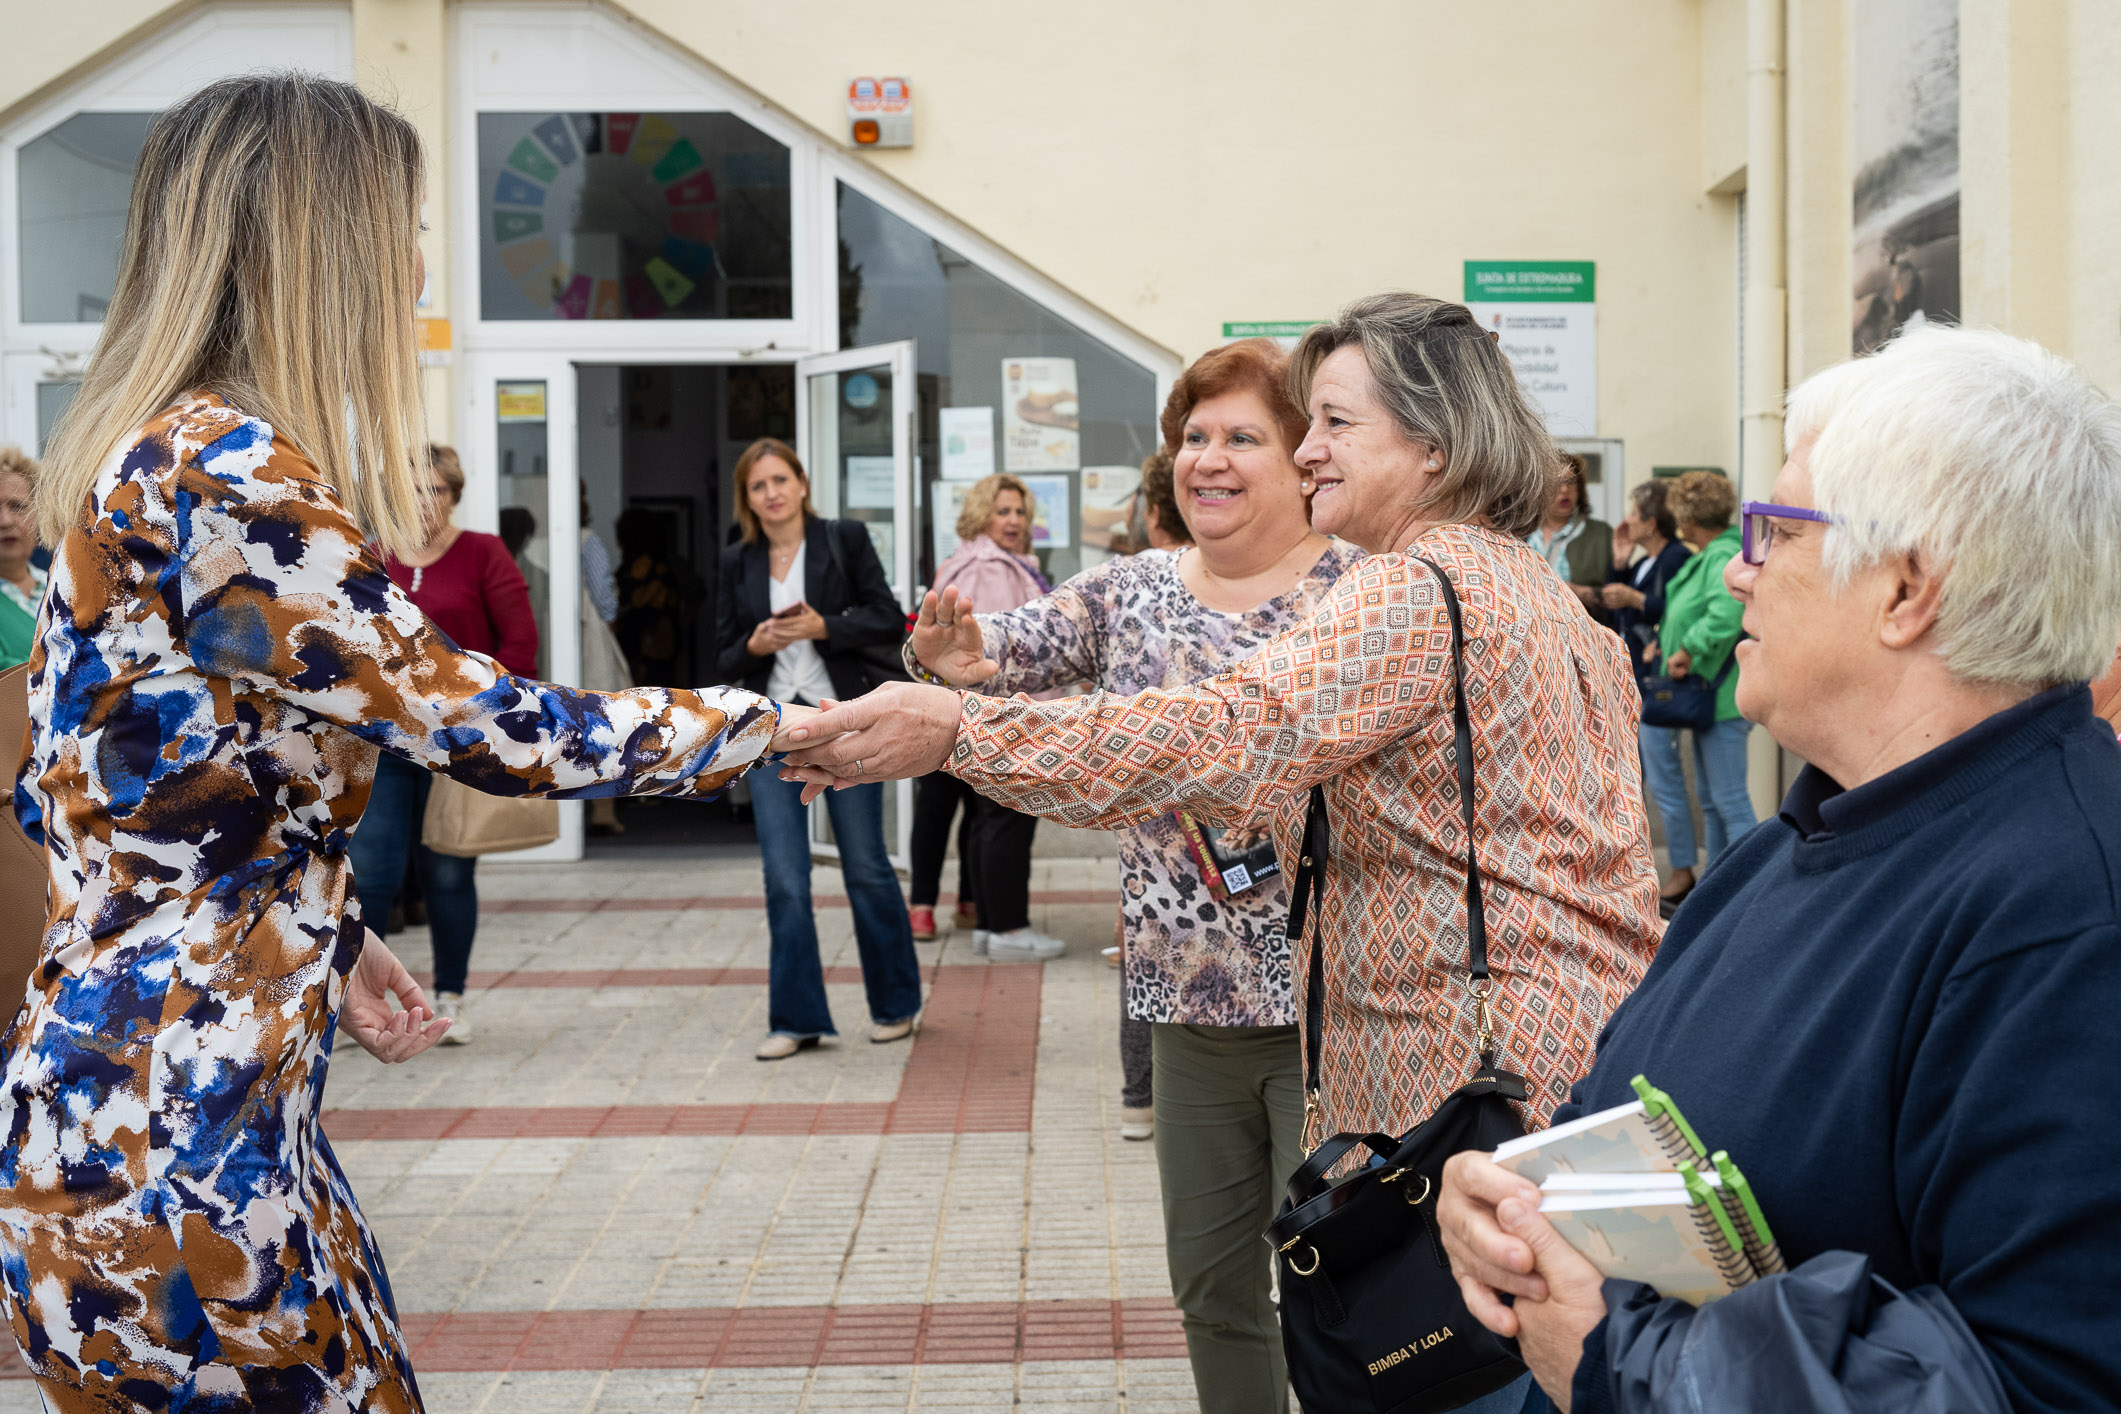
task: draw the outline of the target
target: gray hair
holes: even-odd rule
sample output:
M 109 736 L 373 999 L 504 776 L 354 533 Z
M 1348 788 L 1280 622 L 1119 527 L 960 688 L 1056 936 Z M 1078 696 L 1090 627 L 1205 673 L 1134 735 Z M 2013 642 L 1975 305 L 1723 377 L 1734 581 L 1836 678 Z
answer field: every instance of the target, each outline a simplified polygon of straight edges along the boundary
M 1410 293 L 1388 292 L 1357 300 L 1331 322 L 1310 328 L 1291 357 L 1291 390 L 1299 406 L 1308 408 L 1310 386 L 1318 365 L 1345 345 L 1360 345 L 1379 396 L 1406 438 L 1439 450 L 1444 466 L 1424 513 L 1440 521 L 1460 522 L 1484 519 L 1502 533 L 1519 538 L 1535 530 L 1552 501 L 1561 471 L 1558 455 L 1537 412 L 1529 405 L 1497 343 L 1464 305 Z
M 1822 542 L 1822 565 L 1838 589 L 1859 569 L 1907 554 L 1922 554 L 1944 576 L 1937 621 L 1939 652 L 1952 675 L 1965 681 L 2036 689 L 2099 678 L 2113 662 L 2121 635 L 2121 410 L 2074 365 L 2029 341 L 1993 331 L 1922 325 L 1902 334 L 1875 354 L 1826 369 L 1793 390 L 1785 425 L 1789 448 L 1811 441 L 1808 463 L 1816 506 L 1837 516 Z

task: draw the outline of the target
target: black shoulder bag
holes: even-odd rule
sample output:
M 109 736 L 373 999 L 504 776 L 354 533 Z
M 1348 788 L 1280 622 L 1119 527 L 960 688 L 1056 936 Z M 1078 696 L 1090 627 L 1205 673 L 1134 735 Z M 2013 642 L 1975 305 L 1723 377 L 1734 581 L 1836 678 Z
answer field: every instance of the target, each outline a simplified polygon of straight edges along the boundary
M 1509 1101 L 1527 1099 L 1524 1079 L 1496 1069 L 1487 1001 L 1489 978 L 1481 884 L 1472 842 L 1475 820 L 1473 747 L 1465 690 L 1463 631 L 1457 597 L 1442 569 L 1423 558 L 1441 584 L 1451 624 L 1457 777 L 1466 827 L 1468 969 L 1478 1028 L 1479 1068 L 1427 1119 L 1397 1140 L 1381 1133 L 1339 1133 L 1315 1148 L 1288 1181 L 1286 1200 L 1268 1232 L 1280 1271 L 1280 1313 L 1289 1377 L 1304 1408 L 1344 1414 L 1439 1414 L 1503 1387 L 1525 1372 L 1512 1343 L 1492 1334 L 1471 1316 L 1448 1266 L 1434 1214 L 1444 1164 L 1457 1151 L 1492 1148 L 1525 1132 Z M 1311 911 L 1322 908 L 1330 843 L 1323 788 L 1313 787 L 1291 903 L 1288 936 L 1301 941 Z M 1305 1143 L 1318 1116 L 1324 989 L 1322 926 L 1310 943 L 1304 1041 L 1307 1092 Z M 1334 1182 L 1325 1176 L 1358 1146 L 1373 1156 L 1365 1167 Z

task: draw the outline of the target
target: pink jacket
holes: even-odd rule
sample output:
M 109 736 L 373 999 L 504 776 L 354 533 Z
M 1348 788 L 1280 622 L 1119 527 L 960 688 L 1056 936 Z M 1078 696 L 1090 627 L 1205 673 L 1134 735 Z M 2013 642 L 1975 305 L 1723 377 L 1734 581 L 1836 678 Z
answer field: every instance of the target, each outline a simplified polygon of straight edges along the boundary
M 970 599 L 973 612 L 980 614 L 1003 612 L 1042 597 L 1048 590 L 1037 573 L 1034 562 L 1007 551 L 986 534 L 962 542 L 957 550 L 938 568 L 933 586 L 936 593 L 953 586 Z

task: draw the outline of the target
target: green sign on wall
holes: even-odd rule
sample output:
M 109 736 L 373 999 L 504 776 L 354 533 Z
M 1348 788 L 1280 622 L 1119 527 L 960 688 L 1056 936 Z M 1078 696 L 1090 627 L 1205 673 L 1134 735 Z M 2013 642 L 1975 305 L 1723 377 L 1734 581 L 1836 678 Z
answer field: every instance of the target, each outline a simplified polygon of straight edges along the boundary
M 1479 261 L 1469 260 L 1464 263 L 1464 300 L 1468 303 L 1523 302 L 1557 303 L 1566 302 L 1595 302 L 1595 261 Z
M 1245 321 L 1241 322 L 1225 322 L 1222 327 L 1224 339 L 1235 339 L 1255 337 L 1282 338 L 1296 338 L 1302 336 L 1319 321 Z

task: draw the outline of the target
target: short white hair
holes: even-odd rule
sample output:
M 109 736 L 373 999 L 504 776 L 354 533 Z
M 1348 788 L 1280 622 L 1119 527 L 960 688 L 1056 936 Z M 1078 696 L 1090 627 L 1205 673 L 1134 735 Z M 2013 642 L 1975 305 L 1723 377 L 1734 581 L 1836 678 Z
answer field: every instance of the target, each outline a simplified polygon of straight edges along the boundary
M 1812 442 L 1808 462 L 1816 506 L 1838 517 L 1823 539 L 1822 564 L 1838 589 L 1856 572 L 1902 554 L 1920 553 L 1944 576 L 1937 622 L 1938 650 L 1951 674 L 1964 681 L 2037 689 L 2100 678 L 2113 662 L 2121 635 L 2121 409 L 2074 365 L 2032 342 L 1994 331 L 1924 325 L 1909 329 L 1873 355 L 1836 365 L 1803 382 L 1789 397 L 1786 445 Z

